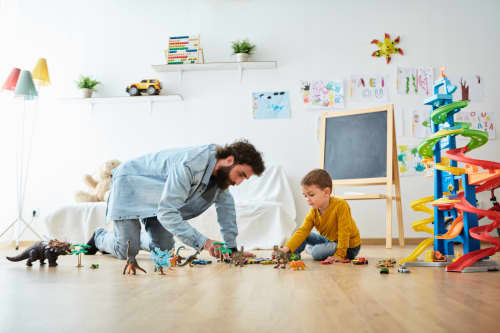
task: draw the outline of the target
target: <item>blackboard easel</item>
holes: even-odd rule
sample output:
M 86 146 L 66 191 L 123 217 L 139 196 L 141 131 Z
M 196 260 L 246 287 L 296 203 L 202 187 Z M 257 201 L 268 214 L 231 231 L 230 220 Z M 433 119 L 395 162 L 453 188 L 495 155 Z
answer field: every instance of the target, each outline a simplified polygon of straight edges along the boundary
M 332 177 L 334 187 L 345 186 L 355 186 L 386 185 L 386 193 L 338 196 L 346 200 L 363 200 L 386 199 L 386 248 L 392 248 L 392 202 L 396 201 L 400 247 L 404 247 L 404 229 L 403 224 L 399 172 L 398 167 L 393 104 L 384 106 L 375 108 L 342 112 L 323 113 L 322 120 L 321 167 L 329 172 Z M 395 188 L 395 197 L 393 193 L 393 184 Z

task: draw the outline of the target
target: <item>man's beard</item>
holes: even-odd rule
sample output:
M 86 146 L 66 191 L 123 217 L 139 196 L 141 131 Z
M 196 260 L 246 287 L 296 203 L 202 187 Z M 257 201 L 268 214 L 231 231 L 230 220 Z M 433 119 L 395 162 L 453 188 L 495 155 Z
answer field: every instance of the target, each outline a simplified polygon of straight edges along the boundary
M 230 186 L 235 184 L 230 179 L 229 174 L 234 165 L 227 167 L 220 166 L 215 175 L 215 180 L 216 184 L 220 189 L 224 190 L 228 188 Z

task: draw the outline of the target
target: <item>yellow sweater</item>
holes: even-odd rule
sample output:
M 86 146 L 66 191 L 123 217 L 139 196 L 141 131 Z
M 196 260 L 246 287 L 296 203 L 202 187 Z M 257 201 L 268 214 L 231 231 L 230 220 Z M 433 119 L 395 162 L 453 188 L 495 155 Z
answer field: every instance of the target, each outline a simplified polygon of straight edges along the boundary
M 345 200 L 339 198 L 331 197 L 329 205 L 323 215 L 320 215 L 318 209 L 311 209 L 305 219 L 301 227 L 297 229 L 293 235 L 285 245 L 293 252 L 300 246 L 310 233 L 313 227 L 323 236 L 330 241 L 339 243 L 334 255 L 344 258 L 348 248 L 358 247 L 361 243 L 359 231 L 351 215 L 349 206 Z

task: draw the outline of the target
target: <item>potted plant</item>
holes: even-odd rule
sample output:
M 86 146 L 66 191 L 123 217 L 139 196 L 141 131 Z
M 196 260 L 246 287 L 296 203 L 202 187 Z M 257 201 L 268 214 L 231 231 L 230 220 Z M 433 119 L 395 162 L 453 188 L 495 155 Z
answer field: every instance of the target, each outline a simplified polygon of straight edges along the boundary
M 82 97 L 84 98 L 88 98 L 92 97 L 92 93 L 97 89 L 95 87 L 101 83 L 97 81 L 92 79 L 88 76 L 83 76 L 83 74 L 80 78 L 80 80 L 76 81 L 78 88 L 80 88 L 82 92 Z
M 248 56 L 252 53 L 256 46 L 249 41 L 249 40 L 246 39 L 242 41 L 237 40 L 232 42 L 232 46 L 233 52 L 236 56 L 236 61 L 239 62 L 243 62 L 248 61 Z

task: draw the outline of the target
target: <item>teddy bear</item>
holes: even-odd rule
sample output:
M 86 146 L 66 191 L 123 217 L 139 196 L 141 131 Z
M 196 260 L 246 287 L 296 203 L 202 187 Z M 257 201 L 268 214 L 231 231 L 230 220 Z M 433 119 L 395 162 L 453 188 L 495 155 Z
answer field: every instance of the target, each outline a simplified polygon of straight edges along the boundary
M 121 162 L 119 160 L 113 159 L 114 160 L 109 160 L 102 164 L 98 177 L 98 179 L 94 179 L 91 175 L 86 174 L 83 179 L 86 185 L 87 185 L 91 188 L 91 192 L 85 191 L 78 191 L 75 196 L 76 202 L 90 202 L 107 201 L 109 194 L 112 175 L 112 170 L 118 166 Z

